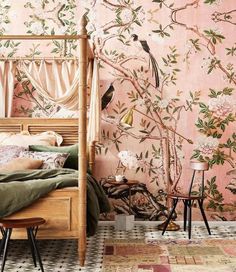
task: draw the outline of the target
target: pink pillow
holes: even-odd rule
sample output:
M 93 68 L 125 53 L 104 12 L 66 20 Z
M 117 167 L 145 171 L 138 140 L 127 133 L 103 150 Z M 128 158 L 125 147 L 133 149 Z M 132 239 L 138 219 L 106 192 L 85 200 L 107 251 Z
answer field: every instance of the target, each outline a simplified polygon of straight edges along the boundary
M 5 171 L 12 172 L 22 170 L 36 169 L 40 168 L 43 162 L 43 160 L 38 160 L 30 158 L 16 158 L 14 159 L 13 159 L 9 162 L 4 165 L 0 166 L 0 171 Z

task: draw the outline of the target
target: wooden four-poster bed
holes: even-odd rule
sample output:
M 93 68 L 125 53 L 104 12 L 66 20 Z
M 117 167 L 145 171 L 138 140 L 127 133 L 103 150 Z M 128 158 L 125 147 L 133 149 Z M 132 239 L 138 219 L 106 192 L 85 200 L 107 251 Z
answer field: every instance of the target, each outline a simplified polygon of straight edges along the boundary
M 29 35 L 4 35 L 0 36 L 0 40 L 79 40 L 79 88 L 78 86 L 79 96 L 78 111 L 79 119 L 60 118 L 62 119 L 46 119 L 24 118 L 0 118 L 0 132 L 18 132 L 26 130 L 33 134 L 48 130 L 48 128 L 57 132 L 63 136 L 64 140 L 64 145 L 69 145 L 78 142 L 78 162 L 79 166 L 78 177 L 78 187 L 67 188 L 56 190 L 50 193 L 45 197 L 41 198 L 31 205 L 8 217 L 11 218 L 21 218 L 33 216 L 40 216 L 45 218 L 47 222 L 43 228 L 39 232 L 37 237 L 42 238 L 52 239 L 78 238 L 78 248 L 80 265 L 84 266 L 86 251 L 86 205 L 87 201 L 86 194 L 86 185 L 87 179 L 86 177 L 88 164 L 87 159 L 87 155 L 89 152 L 89 164 L 92 171 L 94 166 L 95 151 L 94 142 L 90 144 L 87 152 L 87 76 L 88 58 L 91 58 L 92 54 L 89 48 L 88 41 L 88 37 L 86 29 L 86 19 L 83 15 L 80 25 L 79 35 L 49 35 L 45 36 Z M 12 236 L 16 238 L 24 238 L 24 232 L 18 231 Z

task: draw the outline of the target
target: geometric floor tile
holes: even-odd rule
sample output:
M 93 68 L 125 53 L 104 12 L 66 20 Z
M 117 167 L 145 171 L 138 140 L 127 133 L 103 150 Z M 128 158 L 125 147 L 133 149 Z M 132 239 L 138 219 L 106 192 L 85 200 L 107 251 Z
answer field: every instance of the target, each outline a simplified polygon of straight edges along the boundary
M 188 241 L 187 234 L 186 232 L 180 230 L 176 232 L 166 232 L 163 237 L 154 225 L 149 225 L 144 222 L 139 223 L 130 231 L 116 231 L 112 225 L 100 225 L 97 232 L 94 236 L 87 239 L 87 253 L 85 267 L 80 267 L 78 264 L 77 249 L 77 240 L 39 240 L 38 243 L 40 250 L 45 272 L 71 272 L 75 271 L 98 272 L 102 272 L 103 263 L 104 241 L 108 239 L 143 239 L 147 240 L 151 243 L 159 240 L 166 241 L 173 239 L 179 240 L 179 239 Z M 4 272 L 33 272 L 40 271 L 40 269 L 34 267 L 32 260 L 29 246 L 27 241 L 15 240 L 10 241 L 8 256 Z M 235 239 L 236 235 L 236 226 L 226 226 L 226 225 L 211 227 L 212 236 L 208 235 L 205 226 L 192 226 L 192 239 L 203 239 L 205 238 L 214 240 L 219 238 L 224 239 Z M 196 264 L 191 270 L 191 263 L 186 271 L 197 272 L 212 272 L 225 271 L 217 267 L 213 268 L 216 270 L 197 270 Z M 227 243 L 224 247 L 224 251 L 236 254 L 235 249 L 236 248 Z M 160 267 L 156 267 L 157 271 L 168 271 L 168 265 L 164 264 Z M 174 272 L 185 272 L 185 270 L 178 271 L 179 267 L 172 266 L 171 271 Z M 154 268 L 152 270 L 144 267 L 138 268 L 142 271 L 148 272 L 151 271 L 155 271 Z M 236 272 L 236 269 L 231 271 Z

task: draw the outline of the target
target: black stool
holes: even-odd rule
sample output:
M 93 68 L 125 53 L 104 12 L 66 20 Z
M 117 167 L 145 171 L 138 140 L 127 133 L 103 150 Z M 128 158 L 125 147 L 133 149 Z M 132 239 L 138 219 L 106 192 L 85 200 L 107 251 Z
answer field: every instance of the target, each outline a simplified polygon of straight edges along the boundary
M 13 228 L 26 228 L 27 232 L 28 239 L 31 249 L 32 256 L 35 267 L 37 266 L 37 262 L 36 261 L 38 260 L 41 271 L 44 272 L 44 271 L 39 251 L 37 245 L 36 240 L 36 236 L 38 228 L 38 226 L 43 224 L 47 221 L 44 220 L 46 219 L 34 217 L 36 218 L 14 219 L 0 219 L 0 228 L 3 236 L 0 245 L 0 254 L 3 252 L 1 271 L 2 272 L 4 271 L 5 262 L 6 262 L 8 248 L 9 242 Z

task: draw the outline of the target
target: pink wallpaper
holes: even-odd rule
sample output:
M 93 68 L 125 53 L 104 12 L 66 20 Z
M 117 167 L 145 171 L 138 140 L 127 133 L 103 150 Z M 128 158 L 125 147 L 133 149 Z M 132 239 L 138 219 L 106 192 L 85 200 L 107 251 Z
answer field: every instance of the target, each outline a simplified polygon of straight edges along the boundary
M 127 178 L 140 180 L 141 184 L 134 189 L 132 211 L 138 217 L 155 221 L 165 214 L 166 202 L 163 193 L 170 187 L 180 190 L 184 189 L 188 183 L 190 174 L 189 163 L 190 159 L 208 161 L 211 167 L 206 176 L 206 208 L 209 220 L 235 220 L 236 186 L 236 173 L 235 164 L 236 140 L 235 119 L 236 115 L 235 74 L 236 43 L 235 39 L 236 15 L 234 0 L 179 0 L 175 1 L 163 0 L 144 1 L 138 0 L 103 0 L 85 1 L 66 0 L 60 1 L 48 0 L 16 1 L 2 0 L 0 10 L 0 33 L 22 33 L 37 34 L 64 33 L 71 34 L 76 31 L 80 15 L 86 12 L 89 22 L 87 28 L 95 45 L 95 53 L 100 61 L 101 92 L 104 108 L 102 112 L 102 143 L 97 146 L 97 167 L 96 176 L 103 181 L 110 175 L 123 171 Z M 13 116 L 72 116 L 73 112 L 68 112 L 38 96 L 30 85 L 22 87 L 20 83 L 24 75 L 19 74 L 15 95 Z M 1 43 L 0 54 L 16 56 L 64 55 L 64 42 L 47 43 L 22 43 Z M 114 190 L 104 185 L 111 198 L 115 212 L 123 212 L 128 210 L 127 190 Z M 133 114 L 133 126 L 128 128 L 120 125 L 120 120 L 130 109 Z M 67 56 L 76 55 L 76 42 L 67 44 Z M 126 150 L 131 151 L 121 158 L 123 162 L 122 169 L 117 169 L 120 159 L 117 155 Z M 170 164 L 170 180 L 167 179 L 166 165 Z M 168 142 L 169 160 L 164 146 Z

